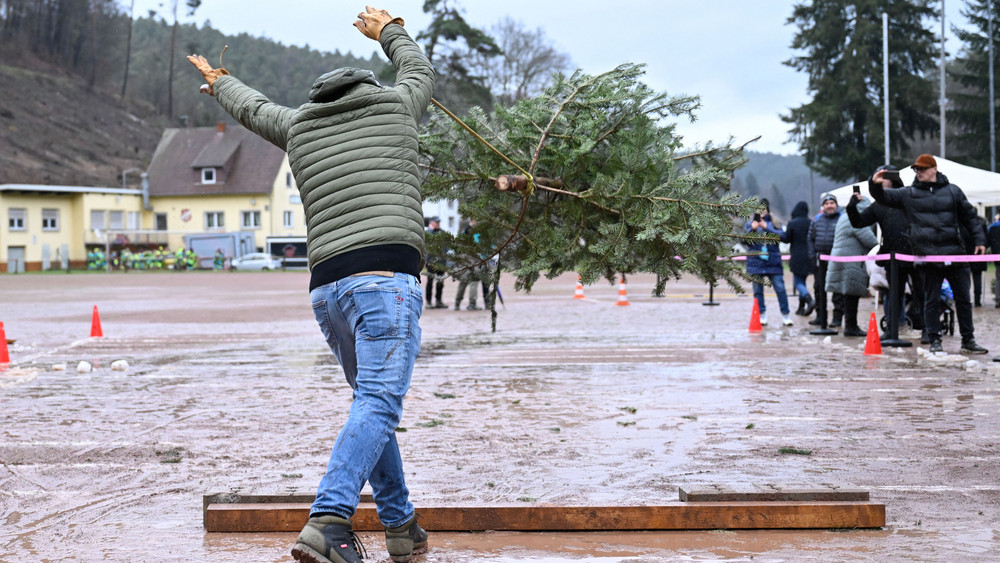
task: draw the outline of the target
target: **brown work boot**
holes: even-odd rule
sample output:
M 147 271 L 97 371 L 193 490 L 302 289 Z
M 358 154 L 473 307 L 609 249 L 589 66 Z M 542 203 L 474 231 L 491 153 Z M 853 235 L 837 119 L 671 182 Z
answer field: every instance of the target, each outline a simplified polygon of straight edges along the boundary
M 367 557 L 366 550 L 353 531 L 352 522 L 348 519 L 328 515 L 309 518 L 308 522 L 299 535 L 296 543 L 292 550 L 292 556 L 297 561 L 307 563 L 362 563 L 362 557 Z
M 427 545 L 428 535 L 426 531 L 421 528 L 417 522 L 417 517 L 415 513 L 407 522 L 397 528 L 387 528 L 385 531 L 387 551 L 393 561 L 399 563 L 408 561 L 413 554 L 425 549 Z

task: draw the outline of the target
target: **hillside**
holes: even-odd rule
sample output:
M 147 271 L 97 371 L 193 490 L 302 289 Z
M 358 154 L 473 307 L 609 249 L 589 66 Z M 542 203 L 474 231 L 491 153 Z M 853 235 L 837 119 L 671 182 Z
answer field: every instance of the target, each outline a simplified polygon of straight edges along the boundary
M 38 65 L 32 70 L 0 64 L 0 183 L 20 183 L 115 187 L 121 185 L 121 172 L 130 168 L 145 169 L 160 137 L 165 121 L 148 107 L 123 108 L 115 95 L 106 92 L 88 91 L 85 80 L 68 74 L 55 68 Z
M 122 171 L 134 168 L 146 169 L 162 132 L 169 122 L 148 103 L 133 101 L 123 106 L 115 92 L 88 89 L 84 79 L 52 66 L 35 61 L 29 69 L 0 64 L 0 183 L 22 183 L 113 187 L 120 186 Z M 810 172 L 800 156 L 749 152 L 749 163 L 735 174 L 733 190 L 746 196 L 758 195 L 769 199 L 776 214 L 785 218 L 796 201 L 803 200 L 810 202 L 810 210 L 818 207 L 814 202 L 822 192 L 840 185 Z M 129 175 L 129 187 L 137 187 L 137 175 Z
M 748 164 L 736 172 L 731 190 L 747 196 L 757 195 L 770 201 L 772 210 L 777 216 L 787 220 L 794 205 L 799 201 L 806 201 L 812 213 L 818 212 L 819 206 L 818 200 L 821 194 L 842 184 L 811 172 L 800 155 L 780 155 L 772 153 L 757 153 L 748 151 Z

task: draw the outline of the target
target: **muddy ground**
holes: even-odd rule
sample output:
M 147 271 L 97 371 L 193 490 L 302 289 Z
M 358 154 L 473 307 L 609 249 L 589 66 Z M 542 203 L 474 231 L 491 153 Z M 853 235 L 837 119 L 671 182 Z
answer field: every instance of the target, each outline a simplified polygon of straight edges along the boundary
M 864 488 L 886 506 L 887 526 L 882 530 L 593 533 L 436 533 L 422 561 L 673 561 L 677 560 L 832 561 L 988 561 L 1000 555 L 1000 366 L 986 357 L 960 358 L 958 336 L 944 339 L 948 357 L 927 359 L 914 347 L 865 357 L 862 339 L 812 337 L 802 317 L 790 328 L 777 327 L 777 301 L 768 296 L 771 324 L 759 336 L 747 332 L 752 298 L 719 288 L 716 307 L 703 306 L 708 288 L 694 280 L 671 283 L 664 298 L 651 297 L 652 278 L 629 278 L 629 307 L 615 307 L 619 288 L 605 284 L 585 287 L 586 300 L 573 300 L 575 276 L 540 282 L 531 294 L 517 294 L 507 279 L 495 334 L 484 312 L 426 310 L 423 317 L 424 349 L 416 368 L 399 436 L 415 505 L 558 504 L 661 504 L 678 502 L 678 488 L 720 484 L 738 488 L 767 484 Z M 202 495 L 209 493 L 313 493 L 349 404 L 350 393 L 310 314 L 306 273 L 212 273 L 0 275 L 0 318 L 10 339 L 13 364 L 0 374 L 0 561 L 286 561 L 296 534 L 208 534 L 202 527 Z M 977 340 L 1000 355 L 1000 314 L 990 298 L 976 313 Z M 388 560 L 379 535 L 362 534 L 375 560 Z M 99 306 L 104 338 L 89 338 L 93 306 Z M 810 456 L 778 453 L 783 446 L 811 451 Z M 76 371 L 81 360 L 96 366 L 89 374 Z M 114 360 L 127 360 L 128 371 L 111 370 Z M 869 300 L 862 302 L 862 320 L 874 309 Z M 445 300 L 452 301 L 456 284 L 447 283 Z

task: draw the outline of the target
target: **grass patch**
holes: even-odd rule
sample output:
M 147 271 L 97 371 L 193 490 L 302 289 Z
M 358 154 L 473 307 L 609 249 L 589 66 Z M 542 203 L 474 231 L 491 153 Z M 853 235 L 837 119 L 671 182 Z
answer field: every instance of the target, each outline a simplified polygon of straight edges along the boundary
M 637 423 L 634 421 L 618 421 L 617 424 L 619 426 L 625 427 L 632 426 L 633 426 Z
M 680 418 L 691 420 L 693 421 L 697 421 L 698 419 L 698 417 L 694 415 L 684 415 Z
M 287 479 L 302 478 L 304 474 L 298 473 L 280 473 L 281 477 Z
M 425 428 L 430 428 L 438 426 L 445 424 L 443 420 L 437 419 L 433 419 L 426 422 L 417 423 L 417 427 L 418 426 Z
M 745 428 L 749 430 L 749 429 L 753 429 L 755 426 L 755 424 L 753 423 L 749 423 Z
M 779 449 L 779 454 L 787 454 L 802 455 L 806 456 L 811 455 L 812 451 L 810 450 L 791 447 L 783 447 Z
M 629 414 L 636 414 L 637 410 L 636 408 L 628 406 L 624 406 L 626 407 L 620 407 L 618 410 L 625 412 Z
M 433 392 L 434 396 L 441 399 L 452 399 L 456 398 L 456 395 L 449 393 L 443 393 Z
M 523 502 L 537 502 L 539 499 L 535 497 L 522 496 L 517 498 L 518 501 Z
M 395 427 L 395 432 L 400 433 L 407 432 L 407 428 L 403 427 L 397 427 L 396 429 Z

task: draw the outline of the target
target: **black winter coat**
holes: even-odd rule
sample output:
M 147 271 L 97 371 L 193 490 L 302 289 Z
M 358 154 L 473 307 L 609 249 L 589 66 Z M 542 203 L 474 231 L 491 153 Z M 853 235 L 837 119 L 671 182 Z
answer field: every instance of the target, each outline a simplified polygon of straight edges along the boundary
M 908 232 L 914 254 L 923 256 L 934 255 L 963 255 L 967 253 L 966 246 L 962 233 L 961 225 L 971 234 L 975 246 L 985 245 L 985 237 L 978 223 L 976 211 L 960 188 L 950 183 L 945 175 L 939 172 L 934 182 L 926 183 L 915 180 L 912 186 L 886 189 L 878 182 L 869 182 L 870 193 L 875 200 L 885 205 L 903 210 L 908 224 Z
M 808 215 L 808 206 L 806 202 L 800 201 L 794 206 L 791 217 L 781 238 L 782 242 L 790 243 L 790 250 L 789 269 L 794 275 L 804 278 L 815 272 L 815 264 L 811 258 L 809 236 L 810 229 L 812 222 Z
M 870 205 L 862 211 L 858 211 L 858 201 L 852 196 L 846 208 L 848 217 L 853 227 L 858 228 L 872 225 L 877 223 L 880 227 L 882 239 L 879 254 L 899 253 L 908 254 L 914 254 L 908 235 L 909 225 L 903 210 L 890 207 L 877 202 Z M 878 261 L 879 266 L 888 266 L 888 261 Z

